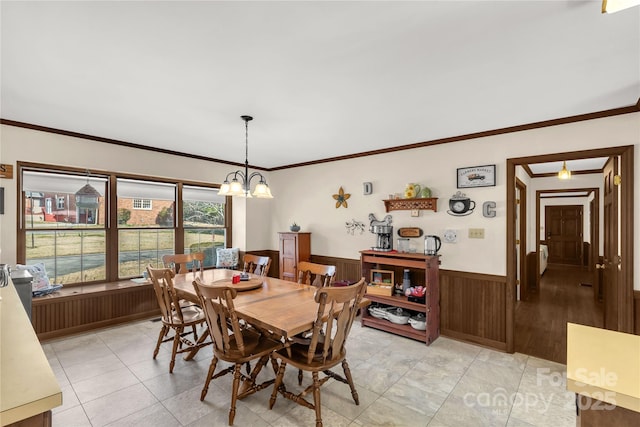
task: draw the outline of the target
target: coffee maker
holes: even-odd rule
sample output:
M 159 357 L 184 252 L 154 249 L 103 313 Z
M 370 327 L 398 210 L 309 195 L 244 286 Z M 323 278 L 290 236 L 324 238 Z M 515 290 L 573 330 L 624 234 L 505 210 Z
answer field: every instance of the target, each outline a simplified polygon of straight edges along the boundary
M 371 248 L 373 250 L 387 252 L 393 250 L 392 238 L 393 228 L 391 225 L 392 219 L 391 215 L 386 215 L 382 221 L 376 219 L 373 213 L 369 214 L 370 224 L 369 231 L 377 235 L 376 246 Z
M 371 249 L 377 251 L 382 251 L 387 252 L 393 249 L 392 241 L 393 226 L 383 225 L 370 226 L 370 231 L 375 234 L 377 234 L 376 246 Z

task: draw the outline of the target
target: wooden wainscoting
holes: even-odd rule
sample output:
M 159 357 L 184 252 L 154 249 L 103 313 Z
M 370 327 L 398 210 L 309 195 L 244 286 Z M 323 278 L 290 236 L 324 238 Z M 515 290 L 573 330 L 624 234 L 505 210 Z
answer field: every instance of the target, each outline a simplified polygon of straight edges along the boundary
M 359 259 L 349 259 L 333 257 L 315 255 L 311 254 L 311 262 L 320 264 L 331 265 L 336 265 L 336 281 L 348 280 L 353 281 L 358 281 L 361 277 L 361 267 Z
M 119 287 L 123 282 L 116 283 L 63 288 L 65 292 L 60 292 L 47 296 L 33 299 L 32 308 L 32 323 L 39 339 L 44 340 L 63 336 L 124 322 L 156 316 L 160 314 L 156 297 L 152 285 Z
M 497 349 L 506 352 L 506 277 L 501 276 L 445 270 L 440 270 L 440 328 L 443 335 Z
M 326 256 L 316 255 L 310 255 L 310 262 L 321 264 L 332 265 L 336 266 L 336 281 L 347 280 L 356 281 L 360 279 L 361 275 L 360 259 L 350 259 Z M 259 250 L 255 251 L 250 251 L 246 252 L 249 253 L 260 256 L 269 256 L 272 260 L 270 270 L 268 276 L 278 278 L 280 274 L 279 269 L 279 252 L 275 250 Z
M 441 334 L 455 339 L 482 345 L 506 352 L 506 277 L 501 276 L 445 270 L 440 270 L 440 309 L 441 321 L 440 330 Z M 317 255 L 311 254 L 311 262 L 336 266 L 336 280 L 358 280 L 361 276 L 361 269 L 360 260 Z M 272 257 L 272 266 L 269 277 L 279 277 L 278 266 L 278 251 L 262 250 L 264 251 L 251 251 L 251 253 Z
M 526 300 L 530 292 L 537 292 L 537 276 L 539 276 L 539 269 L 537 259 L 538 254 L 535 252 L 530 252 L 526 254 L 525 263 L 525 271 L 526 271 L 524 280 L 521 281 L 521 296 Z

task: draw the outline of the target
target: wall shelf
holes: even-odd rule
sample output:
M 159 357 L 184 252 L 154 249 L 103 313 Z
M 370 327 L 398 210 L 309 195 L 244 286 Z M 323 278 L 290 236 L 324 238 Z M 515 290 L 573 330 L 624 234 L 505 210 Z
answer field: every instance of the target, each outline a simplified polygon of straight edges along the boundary
M 393 199 L 383 200 L 387 212 L 394 210 L 432 210 L 437 213 L 437 198 L 415 198 L 413 199 Z

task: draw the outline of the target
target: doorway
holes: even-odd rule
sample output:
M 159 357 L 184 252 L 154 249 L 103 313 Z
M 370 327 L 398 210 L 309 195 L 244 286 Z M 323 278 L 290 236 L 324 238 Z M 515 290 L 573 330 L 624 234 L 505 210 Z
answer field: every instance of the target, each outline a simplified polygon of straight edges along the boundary
M 624 184 L 618 187 L 620 204 L 618 210 L 620 222 L 618 231 L 620 254 L 614 260 L 618 270 L 610 269 L 610 274 L 616 275 L 618 286 L 604 303 L 609 316 L 615 324 L 610 329 L 633 333 L 633 243 L 631 238 L 633 230 L 633 154 L 633 145 L 625 147 L 615 147 L 578 152 L 560 153 L 512 159 L 507 159 L 507 224 L 516 224 L 516 166 L 538 163 L 599 157 L 610 157 L 619 159 L 619 175 L 630 177 Z M 507 334 L 507 351 L 515 352 L 515 336 L 521 332 L 517 330 L 515 313 L 517 304 L 515 292 L 518 274 L 518 265 L 516 251 L 517 232 L 514 227 L 508 227 L 507 234 L 507 256 L 507 299 L 506 304 Z M 563 276 L 568 270 L 560 269 L 559 274 L 549 274 L 548 279 L 552 286 L 556 286 L 564 280 Z M 558 329 L 566 326 L 566 319 L 557 319 L 556 323 L 546 327 Z M 598 257 L 592 255 L 588 257 L 590 263 L 594 264 Z M 566 347 L 566 335 L 563 342 L 555 344 Z M 593 295 L 593 290 L 589 289 L 589 295 Z M 540 226 L 538 223 L 537 230 L 539 235 Z M 595 266 L 588 266 L 591 271 Z M 578 270 L 584 266 L 576 266 Z M 598 253 L 597 246 L 594 253 Z

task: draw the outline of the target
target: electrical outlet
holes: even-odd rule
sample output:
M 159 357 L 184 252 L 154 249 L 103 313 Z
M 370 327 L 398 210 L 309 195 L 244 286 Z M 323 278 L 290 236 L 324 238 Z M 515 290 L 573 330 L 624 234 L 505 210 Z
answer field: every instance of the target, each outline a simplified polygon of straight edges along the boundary
M 469 228 L 468 235 L 469 238 L 484 239 L 484 228 Z

